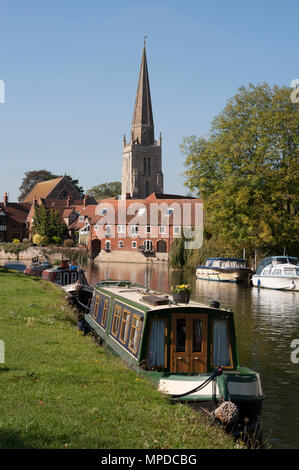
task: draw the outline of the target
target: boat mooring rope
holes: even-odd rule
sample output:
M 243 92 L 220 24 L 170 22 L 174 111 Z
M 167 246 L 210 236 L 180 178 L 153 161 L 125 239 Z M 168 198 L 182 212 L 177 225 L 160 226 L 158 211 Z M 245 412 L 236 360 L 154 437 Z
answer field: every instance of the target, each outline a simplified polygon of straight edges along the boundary
M 179 395 L 173 395 L 172 397 L 176 399 L 179 398 L 189 395 L 201 390 L 202 389 L 210 383 L 215 377 L 220 376 L 223 372 L 223 370 L 220 366 L 214 370 L 210 377 L 198 386 L 195 388 L 189 391 Z

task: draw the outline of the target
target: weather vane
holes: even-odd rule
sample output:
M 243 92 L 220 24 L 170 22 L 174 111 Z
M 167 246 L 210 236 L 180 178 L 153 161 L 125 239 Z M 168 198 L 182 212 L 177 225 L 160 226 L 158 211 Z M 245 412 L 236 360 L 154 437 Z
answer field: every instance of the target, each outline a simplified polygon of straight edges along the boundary
M 144 47 L 146 44 L 146 40 L 148 36 L 146 34 L 144 37 Z

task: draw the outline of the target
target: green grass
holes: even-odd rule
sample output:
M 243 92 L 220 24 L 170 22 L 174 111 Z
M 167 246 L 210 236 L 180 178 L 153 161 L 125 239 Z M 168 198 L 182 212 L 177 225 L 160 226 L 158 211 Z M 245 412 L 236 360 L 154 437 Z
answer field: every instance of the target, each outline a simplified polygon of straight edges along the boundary
M 0 448 L 41 448 L 160 449 L 234 448 L 234 441 L 218 427 L 210 425 L 206 418 L 186 405 L 174 404 L 156 390 L 146 378 L 140 377 L 120 360 L 94 342 L 91 336 L 82 336 L 77 330 L 74 312 L 65 300 L 64 293 L 54 285 L 22 274 L 0 268 L 0 338 L 5 342 L 5 363 L 0 365 Z

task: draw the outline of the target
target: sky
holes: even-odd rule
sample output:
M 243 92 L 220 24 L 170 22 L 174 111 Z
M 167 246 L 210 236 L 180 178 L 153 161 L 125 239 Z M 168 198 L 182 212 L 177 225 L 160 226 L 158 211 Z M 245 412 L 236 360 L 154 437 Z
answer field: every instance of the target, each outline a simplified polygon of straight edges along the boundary
M 4 103 L 0 102 L 0 201 L 6 191 L 10 201 L 17 201 L 22 180 L 26 171 L 45 169 L 56 174 L 68 174 L 79 181 L 85 190 L 102 183 L 121 180 L 121 167 L 123 134 L 129 138 L 143 45 L 143 37 L 147 36 L 147 54 L 156 139 L 162 133 L 162 159 L 165 193 L 185 194 L 187 190 L 184 186 L 184 158 L 179 148 L 185 136 L 207 136 L 213 118 L 222 111 L 229 99 L 237 93 L 239 87 L 267 82 L 271 85 L 289 86 L 293 79 L 299 78 L 299 49 L 298 32 L 299 2 L 295 0 L 208 1 L 196 0 L 21 0 L 0 0 L 0 82 L 5 85 Z

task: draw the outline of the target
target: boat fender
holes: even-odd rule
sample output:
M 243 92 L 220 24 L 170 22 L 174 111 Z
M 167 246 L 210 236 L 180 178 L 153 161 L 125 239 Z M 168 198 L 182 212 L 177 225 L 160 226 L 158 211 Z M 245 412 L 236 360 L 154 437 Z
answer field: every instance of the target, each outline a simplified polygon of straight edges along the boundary
M 258 279 L 257 283 L 257 287 L 260 287 L 261 281 L 260 283 L 260 279 Z
M 238 406 L 234 403 L 230 401 L 224 401 L 220 406 L 216 408 L 213 412 L 214 417 L 218 419 L 223 424 L 227 426 L 233 424 L 237 422 L 239 418 L 239 410 Z

